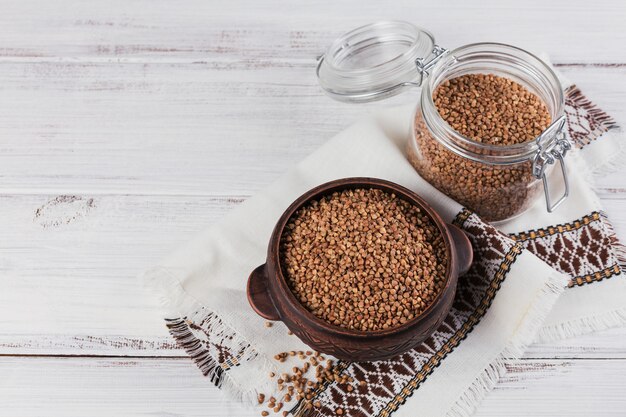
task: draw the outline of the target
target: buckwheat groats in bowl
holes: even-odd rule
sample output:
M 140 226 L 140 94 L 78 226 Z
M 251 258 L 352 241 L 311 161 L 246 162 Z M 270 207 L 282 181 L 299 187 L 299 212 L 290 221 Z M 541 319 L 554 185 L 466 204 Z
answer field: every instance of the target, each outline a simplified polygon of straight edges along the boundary
M 428 203 L 415 193 L 397 184 L 380 179 L 359 177 L 340 179 L 319 185 L 300 196 L 287 208 L 277 222 L 269 242 L 266 263 L 253 270 L 247 283 L 247 294 L 251 307 L 262 317 L 271 321 L 282 321 L 291 332 L 314 350 L 343 360 L 358 361 L 382 360 L 407 351 L 429 337 L 447 316 L 454 299 L 458 277 L 469 269 L 472 259 L 472 248 L 468 238 L 459 228 L 444 222 Z
M 416 112 L 414 127 L 414 142 L 410 142 L 408 148 L 408 158 L 421 176 L 443 192 L 488 220 L 494 221 L 506 219 L 521 213 L 533 203 L 542 190 L 541 182 L 534 177 L 532 159 L 526 158 L 520 161 L 504 164 L 500 161 L 516 152 L 524 153 L 523 144 L 533 142 L 551 123 L 551 116 L 546 105 L 539 97 L 517 82 L 499 75 L 471 73 L 452 78 L 441 83 L 432 93 L 432 100 L 440 118 L 456 132 L 475 144 L 435 139 L 421 111 Z
M 444 286 L 446 271 L 446 249 L 441 233 L 427 215 L 417 206 L 379 189 L 350 189 L 333 193 L 311 202 L 297 211 L 287 224 L 282 236 L 280 245 L 281 267 L 291 290 L 300 302 L 313 314 L 331 324 L 349 329 L 372 331 L 396 327 L 418 316 L 428 306 Z

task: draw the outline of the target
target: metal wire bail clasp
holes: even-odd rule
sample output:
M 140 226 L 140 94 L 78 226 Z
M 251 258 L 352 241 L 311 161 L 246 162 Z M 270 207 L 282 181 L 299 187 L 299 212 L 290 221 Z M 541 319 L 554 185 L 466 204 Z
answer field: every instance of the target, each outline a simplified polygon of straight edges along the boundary
M 435 44 L 431 53 L 430 58 L 427 62 L 425 58 L 416 58 L 415 62 L 418 72 L 420 76 L 417 82 L 417 86 L 421 86 L 424 79 L 430 75 L 429 71 L 439 60 L 442 57 L 448 52 L 448 50 Z
M 564 160 L 565 155 L 571 148 L 571 144 L 567 138 L 564 131 L 565 123 L 565 116 L 562 116 L 550 125 L 536 141 L 539 146 L 539 149 L 533 160 L 533 175 L 537 178 L 542 180 L 545 194 L 547 211 L 552 212 L 569 196 L 569 183 Z M 556 202 L 552 203 L 546 172 L 547 167 L 559 160 L 565 188 L 563 194 Z

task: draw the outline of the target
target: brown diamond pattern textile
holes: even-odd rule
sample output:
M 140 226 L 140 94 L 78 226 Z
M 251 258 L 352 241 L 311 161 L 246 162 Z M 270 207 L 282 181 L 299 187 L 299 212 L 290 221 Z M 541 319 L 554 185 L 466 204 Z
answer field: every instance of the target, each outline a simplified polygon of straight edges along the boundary
M 527 249 L 556 269 L 571 276 L 570 287 L 582 285 L 600 281 L 612 277 L 621 273 L 620 258 L 619 254 L 621 246 L 607 218 L 599 212 L 594 212 L 572 222 L 545 228 L 532 230 L 512 235 L 510 236 L 517 241 L 522 242 Z
M 581 92 L 579 88 L 574 85 L 565 90 L 565 109 L 566 123 L 569 136 L 571 140 L 576 147 L 581 148 L 595 140 L 610 129 L 618 128 L 613 118 L 595 105 Z

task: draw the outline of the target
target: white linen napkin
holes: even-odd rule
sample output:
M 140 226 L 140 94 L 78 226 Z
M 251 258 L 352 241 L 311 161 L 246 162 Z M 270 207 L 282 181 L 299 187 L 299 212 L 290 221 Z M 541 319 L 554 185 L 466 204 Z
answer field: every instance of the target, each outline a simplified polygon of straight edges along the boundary
M 338 408 L 345 416 L 469 416 L 484 394 L 491 389 L 504 370 L 504 360 L 520 356 L 539 330 L 543 338 L 554 338 L 625 323 L 626 282 L 621 272 L 625 257 L 593 191 L 591 178 L 615 166 L 621 144 L 611 119 L 585 99 L 575 86 L 568 87 L 568 128 L 571 139 L 580 149 L 568 156 L 567 164 L 572 188 L 568 201 L 554 213 L 547 214 L 542 200 L 521 217 L 493 228 L 424 181 L 409 164 L 404 153 L 413 107 L 392 108 L 367 117 L 343 131 L 261 193 L 239 205 L 231 214 L 144 274 L 147 285 L 158 292 L 166 309 L 166 321 L 170 332 L 212 382 L 239 400 L 255 405 L 258 393 L 281 398 L 275 379 L 269 378 L 268 373 L 282 374 L 295 365 L 292 359 L 282 363 L 273 359 L 277 353 L 310 349 L 278 323 L 268 329 L 247 303 L 245 288 L 249 272 L 265 261 L 268 241 L 277 219 L 294 199 L 317 184 L 344 177 L 365 176 L 387 179 L 416 191 L 447 220 L 460 226 L 470 235 L 476 255 L 472 270 L 461 278 L 453 310 L 435 334 L 420 346 L 391 360 L 366 363 L 340 363 L 344 373 L 366 383 L 349 389 L 343 384 L 336 383 L 320 386 L 311 401 L 292 401 L 281 410 L 303 416 L 336 416 Z

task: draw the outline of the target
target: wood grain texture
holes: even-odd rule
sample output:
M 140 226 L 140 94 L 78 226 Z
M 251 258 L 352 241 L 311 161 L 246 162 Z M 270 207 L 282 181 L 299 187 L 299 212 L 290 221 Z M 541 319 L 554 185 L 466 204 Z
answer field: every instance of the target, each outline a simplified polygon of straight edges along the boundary
M 400 18 L 422 26 L 433 32 L 441 46 L 454 47 L 473 42 L 494 41 L 515 44 L 525 48 L 546 50 L 557 60 L 578 63 L 626 63 L 626 52 L 618 47 L 626 43 L 626 34 L 621 30 L 626 13 L 621 2 L 606 1 L 594 7 L 584 0 L 549 2 L 530 0 L 523 3 L 490 1 L 475 4 L 458 1 L 433 2 L 397 1 L 381 7 L 381 3 L 352 0 L 339 3 L 329 0 L 299 3 L 283 1 L 259 2 L 236 0 L 218 4 L 212 2 L 190 1 L 173 7 L 169 2 L 144 0 L 133 1 L 115 0 L 104 2 L 86 2 L 66 0 L 63 7 L 37 0 L 27 0 L 4 5 L 0 23 L 4 36 L 2 55 L 7 60 L 79 59 L 110 62 L 155 60 L 172 62 L 221 61 L 238 65 L 276 65 L 280 68 L 316 57 L 332 39 L 342 32 L 363 24 L 386 18 Z
M 0 193 L 74 194 L 115 193 L 172 195 L 252 195 L 366 112 L 381 107 L 376 104 L 360 106 L 335 102 L 322 94 L 314 75 L 313 59 L 305 67 L 280 70 L 270 68 L 224 71 L 211 70 L 200 64 L 49 63 L 3 63 L 0 67 L 0 94 L 12 100 L 0 100 L 0 139 L 4 150 L 0 154 L 1 179 Z M 566 75 L 574 80 L 609 112 L 626 121 L 626 112 L 622 105 L 626 82 L 626 67 L 574 67 L 561 68 Z M 415 103 L 414 92 L 389 102 Z M 602 186 L 622 189 L 623 184 L 617 179 Z
M 385 17 L 410 20 L 434 32 L 440 45 L 454 47 L 477 41 L 499 41 L 549 53 L 556 66 L 618 120 L 626 120 L 626 59 L 625 4 L 613 0 L 594 5 L 582 0 L 466 3 L 461 1 L 427 2 L 402 1 L 384 5 L 364 1 L 299 3 L 240 0 L 218 3 L 195 0 L 180 4 L 149 0 L 96 2 L 29 0 L 3 3 L 0 24 L 0 281 L 0 416 L 109 415 L 253 416 L 259 412 L 242 410 L 207 383 L 166 334 L 156 302 L 135 279 L 142 270 L 262 188 L 360 116 L 379 107 L 415 102 L 415 92 L 381 104 L 354 106 L 334 102 L 321 94 L 314 75 L 316 58 L 339 32 Z M 533 346 L 482 405 L 478 415 L 623 415 L 626 362 L 626 329 L 617 329 L 565 341 Z M 599 194 L 620 235 L 626 237 L 626 185 L 622 172 L 599 183 Z
M 147 416 L 259 417 L 260 409 L 250 409 L 228 400 L 222 392 L 211 387 L 209 382 L 192 366 L 189 359 L 59 358 L 5 358 L 0 358 L 3 379 L 0 385 L 1 415 L 15 417 L 37 417 L 45 415 L 74 416 Z M 508 373 L 482 403 L 475 417 L 506 415 L 512 417 L 541 416 L 603 417 L 622 416 L 626 403 L 623 391 L 626 387 L 626 360 L 523 360 L 508 364 Z

